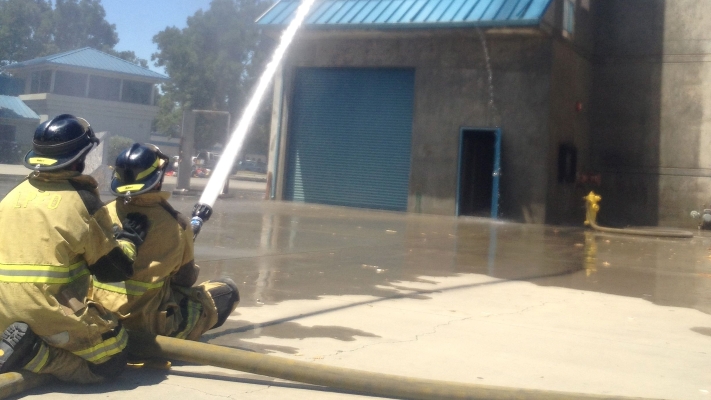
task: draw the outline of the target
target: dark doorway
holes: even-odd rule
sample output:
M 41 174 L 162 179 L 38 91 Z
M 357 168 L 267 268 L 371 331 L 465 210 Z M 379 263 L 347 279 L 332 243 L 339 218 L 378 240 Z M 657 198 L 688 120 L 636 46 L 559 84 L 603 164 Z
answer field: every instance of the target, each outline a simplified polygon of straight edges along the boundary
M 458 215 L 477 216 L 496 218 L 498 213 L 498 183 L 499 167 L 500 131 L 493 129 L 462 129 L 460 143 L 459 176 L 457 205 Z

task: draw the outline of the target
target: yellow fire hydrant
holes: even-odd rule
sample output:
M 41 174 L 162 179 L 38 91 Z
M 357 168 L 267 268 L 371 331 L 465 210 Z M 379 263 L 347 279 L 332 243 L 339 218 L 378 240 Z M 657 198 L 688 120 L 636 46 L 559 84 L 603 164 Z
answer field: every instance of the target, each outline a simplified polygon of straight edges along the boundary
M 582 198 L 586 200 L 586 219 L 584 225 L 594 227 L 596 224 L 596 217 L 598 212 L 600 208 L 599 203 L 602 197 L 598 195 L 592 191 L 586 196 Z

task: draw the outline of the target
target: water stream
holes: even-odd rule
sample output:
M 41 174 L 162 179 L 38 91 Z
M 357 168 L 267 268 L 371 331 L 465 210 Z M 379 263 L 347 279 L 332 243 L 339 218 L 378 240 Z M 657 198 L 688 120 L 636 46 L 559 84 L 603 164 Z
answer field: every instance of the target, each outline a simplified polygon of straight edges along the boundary
M 498 116 L 498 111 L 495 104 L 494 95 L 493 74 L 491 66 L 491 60 L 484 32 L 479 28 L 476 29 L 480 40 L 485 58 L 485 64 L 487 72 L 488 84 L 488 96 L 489 94 L 488 109 L 487 124 L 492 126 L 499 127 L 500 123 Z
M 237 126 L 233 132 L 200 198 L 199 203 L 212 207 L 222 189 L 232 167 L 258 110 L 259 105 L 286 51 L 293 39 L 298 29 L 302 24 L 308 12 L 313 4 L 314 0 L 304 0 L 297 10 L 294 18 L 283 33 L 272 58 L 259 80 L 257 87 L 244 112 Z

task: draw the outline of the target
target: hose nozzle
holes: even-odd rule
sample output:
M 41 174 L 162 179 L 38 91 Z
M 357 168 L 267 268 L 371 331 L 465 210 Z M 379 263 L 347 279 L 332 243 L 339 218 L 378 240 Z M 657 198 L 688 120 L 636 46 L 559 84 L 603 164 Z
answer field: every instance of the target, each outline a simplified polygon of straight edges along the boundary
M 193 209 L 192 217 L 190 222 L 191 226 L 194 236 L 194 241 L 201 229 L 204 222 L 208 221 L 212 213 L 212 207 L 206 204 L 196 203 Z

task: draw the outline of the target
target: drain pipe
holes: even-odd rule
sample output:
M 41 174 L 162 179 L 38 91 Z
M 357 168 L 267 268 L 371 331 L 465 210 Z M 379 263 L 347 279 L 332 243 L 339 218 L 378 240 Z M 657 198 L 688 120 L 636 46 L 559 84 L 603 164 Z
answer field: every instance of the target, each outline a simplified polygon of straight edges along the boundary
M 640 236 L 657 237 L 682 238 L 690 238 L 694 236 L 692 232 L 680 230 L 659 229 L 621 228 L 617 228 L 603 227 L 596 224 L 596 217 L 600 208 L 599 203 L 602 197 L 591 191 L 588 195 L 582 198 L 586 201 L 586 219 L 583 223 L 586 225 L 597 231 L 611 233 L 627 234 Z
M 589 400 L 632 400 L 632 397 L 563 392 L 545 390 L 514 388 L 415 378 L 362 371 L 289 359 L 198 342 L 135 332 L 130 332 L 128 348 L 144 357 L 150 357 L 182 361 L 197 364 L 224 368 L 298 382 L 346 390 L 368 395 L 391 398 L 421 400 L 437 400 L 441 399 L 462 400 L 566 400 L 574 399 Z M 27 372 L 0 374 L 0 399 L 43 385 L 54 379 L 46 375 L 38 375 Z

